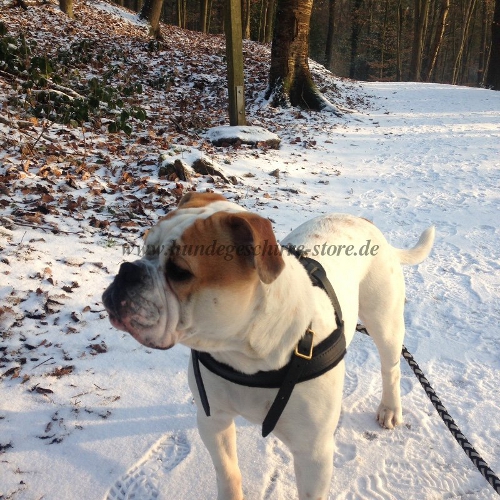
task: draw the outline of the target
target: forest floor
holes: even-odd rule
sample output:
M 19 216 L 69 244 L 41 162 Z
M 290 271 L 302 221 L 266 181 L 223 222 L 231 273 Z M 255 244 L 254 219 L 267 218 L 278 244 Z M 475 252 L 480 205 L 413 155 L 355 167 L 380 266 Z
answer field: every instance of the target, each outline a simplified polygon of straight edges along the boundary
M 36 110 L 43 92 L 26 73 L 13 74 L 0 67 L 0 479 L 0 500 L 95 500 L 215 498 L 215 479 L 210 460 L 196 430 L 196 411 L 186 381 L 189 350 L 179 345 L 167 352 L 151 351 L 110 326 L 100 298 L 122 261 L 138 258 L 144 231 L 174 207 L 184 192 L 214 190 L 271 220 L 279 240 L 304 220 L 329 212 L 347 212 L 373 220 L 395 247 L 412 247 L 423 229 L 434 223 L 438 235 L 432 256 L 417 268 L 407 268 L 406 343 L 462 429 L 493 469 L 500 471 L 500 329 L 500 194 L 500 92 L 435 84 L 358 82 L 338 78 L 311 61 L 314 80 L 324 94 L 344 115 L 271 108 L 264 99 L 270 58 L 270 46 L 244 42 L 247 121 L 277 134 L 282 141 L 279 150 L 260 144 L 215 147 L 207 138 L 208 129 L 228 123 L 224 39 L 163 25 L 163 42 L 151 42 L 147 27 L 133 14 L 100 1 L 75 2 L 76 21 L 67 20 L 54 3 L 29 4 L 29 10 L 1 6 L 0 17 L 12 39 L 0 47 L 21 57 L 20 65 L 38 55 L 40 66 L 52 65 L 49 88 L 68 104 L 90 92 L 108 93 L 111 102 L 93 111 L 87 123 L 54 124 Z M 337 431 L 331 499 L 492 499 L 497 497 L 449 435 L 410 370 L 403 366 L 404 425 L 392 432 L 379 428 L 373 416 L 380 396 L 379 364 L 371 339 L 358 335 L 348 350 L 343 410 Z M 258 428 L 238 420 L 239 454 L 247 500 L 296 498 L 291 454 L 276 438 L 261 439 Z M 175 161 L 189 177 L 183 181 L 173 166 Z

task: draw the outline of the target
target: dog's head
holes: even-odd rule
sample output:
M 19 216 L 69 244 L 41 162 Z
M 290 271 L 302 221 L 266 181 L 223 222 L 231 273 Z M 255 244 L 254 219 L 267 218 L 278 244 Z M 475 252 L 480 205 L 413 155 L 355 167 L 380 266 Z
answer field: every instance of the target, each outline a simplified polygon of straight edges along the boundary
M 103 294 L 103 302 L 114 327 L 129 332 L 136 340 L 149 347 L 167 350 L 179 341 L 191 347 L 217 347 L 221 342 L 245 328 L 252 320 L 252 315 L 264 297 L 264 288 L 278 277 L 285 265 L 268 219 L 250 213 L 219 195 L 211 193 L 189 193 L 183 197 L 178 206 L 147 233 L 143 257 L 139 260 L 122 264 L 113 282 Z

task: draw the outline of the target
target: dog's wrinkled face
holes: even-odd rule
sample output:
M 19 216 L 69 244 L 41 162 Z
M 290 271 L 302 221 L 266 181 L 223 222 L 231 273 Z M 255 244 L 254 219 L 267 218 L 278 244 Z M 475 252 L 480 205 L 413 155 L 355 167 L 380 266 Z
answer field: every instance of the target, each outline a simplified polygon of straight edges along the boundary
M 194 348 L 224 349 L 223 342 L 251 323 L 252 312 L 262 299 L 261 286 L 275 280 L 285 266 L 268 219 L 247 212 L 218 195 L 190 193 L 182 199 L 177 210 L 172 212 L 149 231 L 145 243 L 146 254 L 141 260 L 123 263 L 113 282 L 103 294 L 103 301 L 113 326 L 128 332 L 141 343 L 151 348 L 168 349 L 179 341 Z

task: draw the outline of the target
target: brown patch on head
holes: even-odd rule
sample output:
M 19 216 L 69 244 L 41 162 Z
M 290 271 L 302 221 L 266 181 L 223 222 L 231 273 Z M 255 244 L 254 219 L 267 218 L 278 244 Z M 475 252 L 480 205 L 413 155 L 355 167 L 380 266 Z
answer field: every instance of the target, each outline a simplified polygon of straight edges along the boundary
M 203 207 L 213 202 L 218 201 L 228 201 L 225 197 L 219 194 L 206 192 L 207 193 L 189 192 L 182 197 L 179 203 L 177 208 L 198 208 Z
M 176 214 L 176 209 L 193 208 L 200 208 L 210 204 L 211 203 L 217 201 L 229 201 L 221 195 L 214 193 L 207 192 L 205 193 L 200 193 L 191 191 L 184 195 L 179 202 L 177 207 L 164 216 L 160 217 L 157 222 L 170 219 L 172 217 Z
M 250 289 L 260 281 L 270 283 L 276 279 L 284 267 L 284 262 L 269 221 L 257 215 L 248 213 L 234 214 L 223 212 L 218 212 L 207 218 L 198 219 L 185 231 L 172 250 L 170 260 L 166 267 L 167 278 L 178 295 L 186 299 L 204 287 L 208 288 L 221 287 L 229 288 Z
M 284 262 L 269 220 L 255 214 L 247 213 L 240 214 L 226 214 L 225 223 L 230 230 L 235 245 L 240 248 L 247 258 L 247 260 L 256 270 L 260 278 L 264 283 L 268 284 L 275 280 L 284 268 Z

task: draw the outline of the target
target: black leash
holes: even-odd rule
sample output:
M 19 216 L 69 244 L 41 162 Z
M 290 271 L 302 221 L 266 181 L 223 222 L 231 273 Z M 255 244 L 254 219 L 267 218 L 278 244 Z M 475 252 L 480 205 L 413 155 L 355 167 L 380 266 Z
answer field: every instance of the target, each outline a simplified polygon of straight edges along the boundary
M 414 359 L 410 352 L 403 345 L 402 355 L 409 364 L 441 418 L 446 425 L 453 436 L 469 458 L 483 476 L 500 496 L 500 480 L 489 467 L 458 427 L 446 409 Z
M 437 394 L 430 384 L 410 352 L 403 346 L 402 351 L 402 355 L 413 371 L 439 415 L 455 439 L 469 458 L 486 480 L 492 487 L 496 493 L 500 495 L 500 480 L 483 459 L 464 435 L 444 406 Z M 365 328 L 359 325 L 356 330 L 369 335 Z
M 249 375 L 236 371 L 231 367 L 214 359 L 209 353 L 192 350 L 192 360 L 195 379 L 203 408 L 206 416 L 210 416 L 210 406 L 200 370 L 200 362 L 208 369 L 217 375 L 231 382 L 251 387 L 280 388 L 264 420 L 262 427 L 262 434 L 265 438 L 275 427 L 291 396 L 296 384 L 315 378 L 334 368 L 344 358 L 346 351 L 346 344 L 341 309 L 333 287 L 327 278 L 326 273 L 322 266 L 316 261 L 307 257 L 291 246 L 285 248 L 303 264 L 311 279 L 313 285 L 321 287 L 328 295 L 334 308 L 337 327 L 325 340 L 314 346 L 314 333 L 309 326 L 297 345 L 288 364 L 278 370 L 259 372 Z

